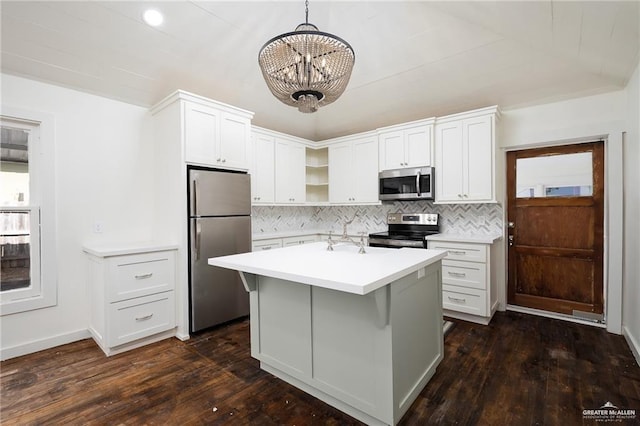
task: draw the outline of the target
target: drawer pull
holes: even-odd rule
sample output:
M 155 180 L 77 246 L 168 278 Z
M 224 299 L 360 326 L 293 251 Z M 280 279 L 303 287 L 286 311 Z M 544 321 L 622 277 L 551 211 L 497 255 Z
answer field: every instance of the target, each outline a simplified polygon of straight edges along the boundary
M 139 279 L 137 280 L 149 278 L 154 274 L 152 273 L 145 273 L 147 274 L 135 275 L 135 279 Z
M 453 250 L 448 250 L 449 255 L 450 254 L 459 255 L 466 255 L 466 253 L 465 251 Z
M 140 317 L 136 317 L 135 320 L 138 321 L 144 321 L 149 319 L 153 317 L 153 313 Z
M 448 299 L 453 302 L 460 303 L 466 303 L 466 299 L 458 298 L 453 298 L 455 297 L 448 296 Z
M 448 275 L 456 277 L 466 277 L 466 273 L 455 272 L 447 271 Z
M 273 248 L 270 246 L 264 246 L 266 247 L 262 247 L 261 250 L 269 250 Z

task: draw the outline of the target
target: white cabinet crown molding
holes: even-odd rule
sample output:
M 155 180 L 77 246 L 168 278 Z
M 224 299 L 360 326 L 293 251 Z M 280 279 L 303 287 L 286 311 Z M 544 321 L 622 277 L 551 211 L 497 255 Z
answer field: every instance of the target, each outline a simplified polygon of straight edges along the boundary
M 464 112 L 457 113 L 436 118 L 435 123 L 439 124 L 454 121 L 489 115 L 494 114 L 496 121 L 500 119 L 501 113 L 500 109 L 498 105 L 493 105 L 495 106 L 486 107 Z
M 294 142 L 299 143 L 312 148 L 321 148 L 313 141 L 296 136 L 265 128 L 254 125 L 251 125 L 251 131 L 257 133 L 291 141 Z
M 253 118 L 254 114 L 253 112 L 214 100 L 182 90 L 176 90 L 150 108 L 151 115 L 154 115 L 168 106 L 173 103 L 180 100 L 187 101 L 206 106 L 214 107 L 226 112 L 238 115 L 249 119 Z
M 401 130 L 418 126 L 434 124 L 439 118 L 435 117 L 428 118 L 407 122 L 376 128 L 375 133 L 382 133 Z

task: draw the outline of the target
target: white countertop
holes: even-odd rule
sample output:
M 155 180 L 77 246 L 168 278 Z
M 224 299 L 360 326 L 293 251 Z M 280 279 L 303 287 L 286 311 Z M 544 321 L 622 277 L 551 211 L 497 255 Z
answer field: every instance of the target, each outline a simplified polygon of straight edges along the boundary
M 502 239 L 502 236 L 498 234 L 494 235 L 474 234 L 464 234 L 444 233 L 436 234 L 425 237 L 426 241 L 440 241 L 461 242 L 474 243 L 491 244 Z
M 444 258 L 447 251 L 405 248 L 397 249 L 366 247 L 367 254 L 358 254 L 358 247 L 347 243 L 336 244 L 333 251 L 328 251 L 326 241 L 271 250 L 210 258 L 208 264 L 254 274 L 272 277 L 325 288 L 361 295 L 367 294 L 396 280 Z
M 106 257 L 123 255 L 143 253 L 171 250 L 177 250 L 180 246 L 173 244 L 146 242 L 136 242 L 138 243 L 117 244 L 83 245 L 83 251 L 89 254 L 99 257 Z

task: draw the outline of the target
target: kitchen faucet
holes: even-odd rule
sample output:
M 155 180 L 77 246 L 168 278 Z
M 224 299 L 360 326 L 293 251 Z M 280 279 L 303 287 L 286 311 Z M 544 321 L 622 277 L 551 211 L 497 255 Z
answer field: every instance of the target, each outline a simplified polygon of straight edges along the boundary
M 364 232 L 360 232 L 361 236 L 359 242 L 354 241 L 351 237 L 348 236 L 347 230 L 347 226 L 351 224 L 359 214 L 357 211 L 351 219 L 343 223 L 343 232 L 341 238 L 336 241 L 333 240 L 331 236 L 332 232 L 329 230 L 329 236 L 327 240 L 328 245 L 327 248 L 328 251 L 333 251 L 333 245 L 337 243 L 344 242 L 348 242 L 353 244 L 359 247 L 358 254 L 366 254 L 365 247 L 364 236 Z
M 347 226 L 351 224 L 355 219 L 355 218 L 359 216 L 359 212 L 358 214 L 357 210 L 352 219 L 344 223 L 343 224 L 343 230 L 342 239 L 347 239 L 349 238 L 347 234 Z

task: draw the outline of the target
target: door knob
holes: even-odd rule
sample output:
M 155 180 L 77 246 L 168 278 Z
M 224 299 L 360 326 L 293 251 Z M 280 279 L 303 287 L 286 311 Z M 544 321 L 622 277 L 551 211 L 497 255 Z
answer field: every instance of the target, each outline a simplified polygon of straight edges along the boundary
M 509 221 L 508 224 L 508 228 L 511 229 L 515 228 L 515 222 Z

